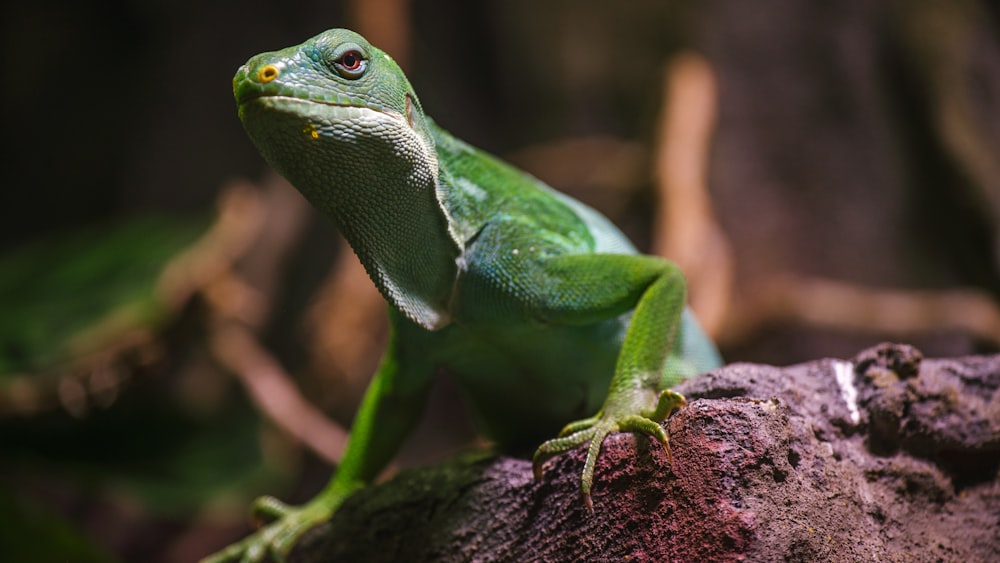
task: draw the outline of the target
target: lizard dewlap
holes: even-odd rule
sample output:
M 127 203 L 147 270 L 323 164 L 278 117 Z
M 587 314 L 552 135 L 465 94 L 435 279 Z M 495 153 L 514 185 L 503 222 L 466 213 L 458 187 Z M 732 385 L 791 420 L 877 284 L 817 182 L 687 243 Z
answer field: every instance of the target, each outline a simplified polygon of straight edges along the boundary
M 308 504 L 289 508 L 272 499 L 259 500 L 256 509 L 278 520 L 213 557 L 211 561 L 283 559 L 303 532 L 329 518 L 349 494 L 369 483 L 391 459 L 418 418 L 433 374 L 442 368 L 457 379 L 484 433 L 509 450 L 538 446 L 534 458 L 537 477 L 548 458 L 586 444 L 589 453 L 581 474 L 581 490 L 589 507 L 595 460 L 606 435 L 622 430 L 646 434 L 666 446 L 669 440 L 660 422 L 685 400 L 668 388 L 684 378 L 721 365 L 719 355 L 685 307 L 686 289 L 682 274 L 667 260 L 638 254 L 626 237 L 601 214 L 445 132 L 428 116 L 404 74 L 392 58 L 352 31 L 334 28 L 293 47 L 252 57 L 234 76 L 234 93 L 243 125 L 262 156 L 340 229 L 389 305 L 391 340 L 354 421 L 348 448 L 329 485 Z

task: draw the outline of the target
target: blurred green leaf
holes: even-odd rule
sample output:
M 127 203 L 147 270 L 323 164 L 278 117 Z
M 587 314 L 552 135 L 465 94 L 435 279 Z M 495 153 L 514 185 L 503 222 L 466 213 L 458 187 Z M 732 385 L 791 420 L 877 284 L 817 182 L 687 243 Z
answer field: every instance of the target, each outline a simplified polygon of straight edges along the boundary
M 196 414 L 185 408 L 180 397 L 171 390 L 170 382 L 149 380 L 135 385 L 109 409 L 92 411 L 83 420 L 58 410 L 27 418 L 13 417 L 0 421 L 0 457 L 14 474 L 75 482 L 78 490 L 88 490 L 98 497 L 114 490 L 119 496 L 136 500 L 149 513 L 164 517 L 187 518 L 207 501 L 220 495 L 230 495 L 246 499 L 279 487 L 289 476 L 264 463 L 260 445 L 260 415 L 242 396 L 236 393 L 209 414 Z
M 143 326 L 154 326 L 161 323 L 167 311 L 156 293 L 156 282 L 166 264 L 205 232 L 209 221 L 194 222 L 163 218 L 142 218 L 127 223 L 64 234 L 18 248 L 0 258 L 0 355 L 0 376 L 15 373 L 33 373 L 52 369 L 75 357 L 74 339 L 84 331 L 116 316 L 125 316 L 127 321 Z

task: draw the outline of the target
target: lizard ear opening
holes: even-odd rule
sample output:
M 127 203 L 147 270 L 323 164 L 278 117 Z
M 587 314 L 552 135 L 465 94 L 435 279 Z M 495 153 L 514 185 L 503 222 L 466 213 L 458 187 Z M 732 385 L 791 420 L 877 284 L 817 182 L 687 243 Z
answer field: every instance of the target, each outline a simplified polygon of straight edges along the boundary
M 406 115 L 407 121 L 411 128 L 415 126 L 415 117 L 414 112 L 415 112 L 413 99 L 411 95 L 407 93 L 405 100 L 405 105 Z

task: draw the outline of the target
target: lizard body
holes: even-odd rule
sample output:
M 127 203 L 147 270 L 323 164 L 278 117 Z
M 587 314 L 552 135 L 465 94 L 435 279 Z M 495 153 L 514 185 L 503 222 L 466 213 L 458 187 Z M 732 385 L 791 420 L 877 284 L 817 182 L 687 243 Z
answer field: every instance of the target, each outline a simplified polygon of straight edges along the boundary
M 519 170 L 453 137 L 427 116 L 403 73 L 389 56 L 349 30 L 329 30 L 295 47 L 254 57 L 239 69 L 233 84 L 241 120 L 260 153 L 314 205 L 337 224 L 389 304 L 391 343 L 359 409 L 345 456 L 330 483 L 314 500 L 292 509 L 269 498 L 258 501 L 257 510 L 278 520 L 214 557 L 211 561 L 258 560 L 268 554 L 281 559 L 306 529 L 328 518 L 348 494 L 370 482 L 391 458 L 417 419 L 435 369 L 443 368 L 455 376 L 482 430 L 505 449 L 517 451 L 564 431 L 535 450 L 536 477 L 546 459 L 584 444 L 589 448 L 580 486 L 589 507 L 594 464 L 605 436 L 614 431 L 640 431 L 667 445 L 667 436 L 659 424 L 684 398 L 668 388 L 682 379 L 721 365 L 718 353 L 685 306 L 685 280 L 672 262 L 638 254 L 627 238 L 602 215 Z

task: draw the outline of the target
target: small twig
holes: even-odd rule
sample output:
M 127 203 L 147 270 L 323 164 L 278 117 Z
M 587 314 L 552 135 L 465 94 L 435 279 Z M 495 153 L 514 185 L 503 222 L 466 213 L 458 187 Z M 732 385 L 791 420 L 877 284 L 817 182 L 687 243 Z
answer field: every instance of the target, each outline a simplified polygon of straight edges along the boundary
M 920 89 L 927 100 L 925 108 L 943 150 L 954 162 L 967 182 L 957 184 L 995 231 L 1000 223 L 1000 164 L 996 157 L 998 146 L 990 134 L 987 107 L 978 102 L 979 91 L 988 80 L 982 73 L 985 69 L 977 68 L 976 59 L 982 57 L 978 36 L 986 37 L 990 32 L 988 4 L 979 0 L 948 2 L 933 0 L 919 0 L 895 5 L 889 12 L 891 29 L 896 32 L 902 51 L 920 84 Z
M 1000 308 L 989 293 L 976 289 L 915 290 L 875 289 L 832 280 L 786 275 L 776 277 L 745 295 L 719 339 L 723 343 L 737 342 L 767 324 L 783 321 L 867 334 L 875 333 L 905 337 L 939 331 L 958 330 L 1000 346 Z
M 691 288 L 691 304 L 707 333 L 712 336 L 721 331 L 729 313 L 733 281 L 733 260 L 729 241 L 715 219 L 707 183 L 711 137 L 715 125 L 717 102 L 715 77 L 710 65 L 702 56 L 692 53 L 684 53 L 675 57 L 667 67 L 664 80 L 665 99 L 659 121 L 658 145 L 654 163 L 654 175 L 659 196 L 653 242 L 653 252 L 675 261 L 684 272 Z
M 272 309 L 273 297 L 278 289 L 281 266 L 304 232 L 307 205 L 284 180 L 273 177 L 264 184 L 264 192 L 245 184 L 235 185 L 225 192 L 220 205 L 219 238 L 239 239 L 239 263 L 234 267 L 235 260 L 228 261 L 225 268 L 213 268 L 195 252 L 186 262 L 187 270 L 200 270 L 200 292 L 210 310 L 209 341 L 214 357 L 239 379 L 262 414 L 291 436 L 331 464 L 339 462 L 348 433 L 305 399 L 290 376 L 258 340 L 256 331 L 266 324 Z
M 412 48 L 411 41 L 411 31 L 413 27 L 410 0 L 353 0 L 347 3 L 348 14 L 353 28 L 393 57 L 403 70 L 408 70 L 410 66 Z
M 340 461 L 347 438 L 347 432 L 331 421 L 301 395 L 292 380 L 272 355 L 261 346 L 254 335 L 243 325 L 234 321 L 220 320 L 213 324 L 210 343 L 214 355 L 230 371 L 239 378 L 261 412 L 286 432 L 333 465 Z

